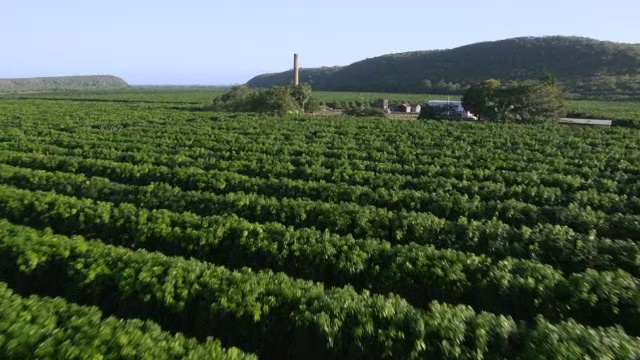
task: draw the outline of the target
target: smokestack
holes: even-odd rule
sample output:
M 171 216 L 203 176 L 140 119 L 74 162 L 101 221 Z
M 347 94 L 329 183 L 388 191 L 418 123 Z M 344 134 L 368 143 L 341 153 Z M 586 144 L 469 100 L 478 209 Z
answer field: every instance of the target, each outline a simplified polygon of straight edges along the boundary
M 298 86 L 299 84 L 299 75 L 298 58 L 298 54 L 294 54 L 294 86 Z

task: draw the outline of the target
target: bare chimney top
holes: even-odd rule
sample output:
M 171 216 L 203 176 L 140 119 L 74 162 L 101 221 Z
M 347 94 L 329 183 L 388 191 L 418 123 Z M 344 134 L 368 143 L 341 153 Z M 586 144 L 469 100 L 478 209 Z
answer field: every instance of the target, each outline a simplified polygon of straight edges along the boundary
M 298 58 L 298 54 L 294 54 L 294 85 L 297 86 L 299 85 L 299 75 Z

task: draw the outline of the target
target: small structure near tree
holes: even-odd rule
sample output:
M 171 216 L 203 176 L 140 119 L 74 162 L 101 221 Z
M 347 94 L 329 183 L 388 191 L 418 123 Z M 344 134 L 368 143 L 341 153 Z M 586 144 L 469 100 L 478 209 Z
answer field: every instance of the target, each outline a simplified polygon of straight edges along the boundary
M 463 108 L 461 101 L 439 100 L 429 100 L 421 110 L 419 119 L 460 119 L 477 120 L 476 116 Z
M 421 105 L 417 104 L 405 103 L 397 105 L 394 107 L 394 111 L 400 113 L 419 113 L 421 109 Z
M 381 99 L 379 102 L 379 104 L 381 107 L 383 111 L 387 112 L 389 109 L 389 100 L 387 99 Z
M 396 110 L 398 112 L 410 113 L 412 108 L 411 104 L 405 103 L 403 104 L 401 104 L 397 105 Z

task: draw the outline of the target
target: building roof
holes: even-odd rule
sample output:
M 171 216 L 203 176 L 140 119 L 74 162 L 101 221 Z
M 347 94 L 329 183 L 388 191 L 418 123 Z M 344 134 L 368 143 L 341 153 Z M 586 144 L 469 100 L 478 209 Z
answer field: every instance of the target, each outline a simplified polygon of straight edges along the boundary
M 438 100 L 429 100 L 431 101 L 427 101 L 426 105 L 431 106 L 437 106 L 450 105 L 454 106 L 457 110 L 458 111 L 464 111 L 464 109 L 461 101 Z
M 454 104 L 452 105 L 460 104 L 461 106 L 462 102 L 461 101 L 445 100 L 431 100 L 427 101 L 427 104 Z

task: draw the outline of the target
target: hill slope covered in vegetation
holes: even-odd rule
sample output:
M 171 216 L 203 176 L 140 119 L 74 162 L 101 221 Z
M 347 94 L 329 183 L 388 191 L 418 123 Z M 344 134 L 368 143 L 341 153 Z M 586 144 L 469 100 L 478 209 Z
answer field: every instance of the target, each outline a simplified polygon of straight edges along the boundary
M 107 75 L 96 75 L 92 76 L 73 76 L 51 77 L 24 78 L 6 79 L 0 79 L 0 93 L 46 92 L 63 91 L 90 91 L 113 90 L 124 89 L 128 88 L 127 82 L 118 77 Z
M 310 81 L 315 90 L 432 93 L 459 93 L 472 83 L 489 78 L 495 78 L 503 81 L 539 78 L 551 72 L 569 93 L 585 97 L 640 97 L 640 45 L 609 42 L 580 37 L 549 36 L 545 37 L 524 37 L 497 41 L 477 43 L 447 50 L 419 51 L 385 55 L 360 61 L 345 67 L 324 68 L 332 70 L 302 69 L 301 81 Z M 260 75 L 248 81 L 248 86 L 259 87 L 287 84 L 291 79 L 290 71 L 281 73 Z

